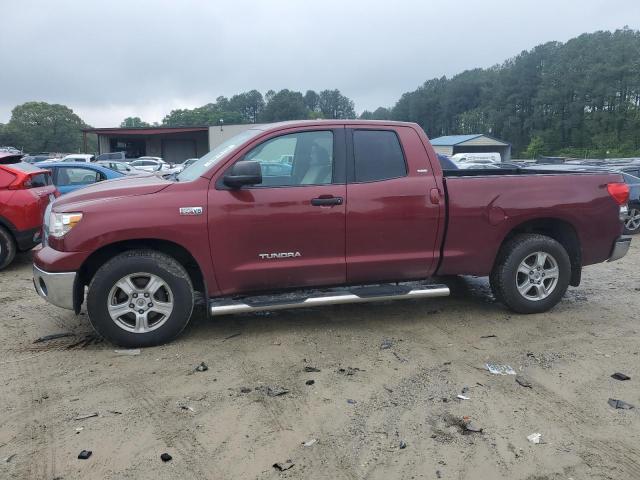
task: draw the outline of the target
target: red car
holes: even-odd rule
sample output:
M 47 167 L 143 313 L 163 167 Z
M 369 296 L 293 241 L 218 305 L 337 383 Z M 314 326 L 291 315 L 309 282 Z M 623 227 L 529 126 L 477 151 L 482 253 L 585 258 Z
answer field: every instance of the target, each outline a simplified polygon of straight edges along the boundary
M 56 199 L 46 225 L 47 239 L 34 256 L 34 283 L 39 294 L 56 305 L 78 311 L 86 298 L 89 320 L 98 332 L 117 345 L 148 346 L 166 342 L 179 334 L 188 323 L 194 304 L 194 291 L 203 292 L 212 315 L 352 302 L 444 296 L 449 294 L 448 286 L 428 283 L 436 275 L 487 275 L 496 298 L 518 313 L 545 312 L 561 300 L 569 285 L 578 286 L 583 266 L 622 258 L 629 248 L 630 237 L 621 236 L 629 191 L 620 174 L 605 172 L 542 172 L 512 167 L 480 170 L 443 170 L 425 133 L 416 123 L 324 120 L 291 122 L 254 127 L 224 142 L 179 174 L 130 178 L 99 183 Z
M 20 161 L 21 155 L 7 152 L 0 152 L 0 270 L 9 265 L 14 258 L 17 251 L 26 251 L 32 248 L 41 241 L 42 227 L 44 212 L 50 202 L 58 196 L 56 188 L 52 183 L 50 172 L 31 164 Z

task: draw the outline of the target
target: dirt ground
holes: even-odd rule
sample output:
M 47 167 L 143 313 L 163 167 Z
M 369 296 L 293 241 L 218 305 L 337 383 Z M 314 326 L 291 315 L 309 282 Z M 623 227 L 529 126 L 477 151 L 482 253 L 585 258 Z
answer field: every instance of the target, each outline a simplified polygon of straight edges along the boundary
M 0 275 L 0 479 L 195 479 L 270 478 L 375 479 L 640 479 L 640 316 L 640 245 L 638 241 L 623 261 L 586 268 L 581 288 L 571 288 L 563 302 L 550 313 L 530 316 L 513 315 L 492 300 L 486 279 L 454 278 L 452 298 L 331 307 L 206 319 L 201 308 L 184 335 L 170 345 L 142 350 L 138 356 L 117 354 L 113 346 L 94 338 L 85 314 L 78 316 L 43 302 L 32 290 L 29 255 L 24 255 Z M 510 365 L 531 382 L 531 389 L 517 384 L 513 375 L 493 375 L 484 368 L 486 361 Z M 610 396 L 638 406 L 631 410 L 613 409 L 607 402 Z M 70 331 L 74 336 L 33 344 L 39 336 Z M 484 430 L 473 434 L 463 429 L 463 416 Z M 265 386 L 287 388 L 288 394 L 268 396 Z M 290 460 L 296 465 L 281 473 L 272 464 Z M 543 443 L 533 445 L 526 436 L 541 432 Z M 618 382 L 609 375 L 622 371 L 633 378 Z M 94 452 L 87 461 L 76 458 L 83 449 Z M 203 372 L 193 371 L 203 360 L 210 368 Z M 174 458 L 165 464 L 159 457 L 165 451 Z M 98 416 L 79 421 L 76 417 L 96 412 Z M 468 400 L 456 399 L 466 386 Z M 319 368 L 320 372 L 305 372 L 305 367 Z

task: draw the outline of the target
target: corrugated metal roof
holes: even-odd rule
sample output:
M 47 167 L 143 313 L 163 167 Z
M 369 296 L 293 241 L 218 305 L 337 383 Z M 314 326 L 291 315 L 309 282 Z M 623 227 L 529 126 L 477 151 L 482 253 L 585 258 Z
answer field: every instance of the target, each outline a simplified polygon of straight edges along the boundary
M 430 140 L 432 145 L 448 146 L 455 145 L 482 136 L 482 134 L 472 134 L 468 135 L 454 135 L 444 136 L 433 139 Z

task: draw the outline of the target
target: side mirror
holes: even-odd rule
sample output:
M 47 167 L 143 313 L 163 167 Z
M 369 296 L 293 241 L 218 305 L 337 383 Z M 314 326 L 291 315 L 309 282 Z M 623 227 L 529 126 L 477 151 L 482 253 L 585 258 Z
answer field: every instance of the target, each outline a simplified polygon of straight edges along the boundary
M 233 188 L 239 188 L 245 185 L 256 185 L 262 183 L 262 173 L 260 163 L 256 161 L 237 161 L 225 175 L 223 181 L 226 186 Z

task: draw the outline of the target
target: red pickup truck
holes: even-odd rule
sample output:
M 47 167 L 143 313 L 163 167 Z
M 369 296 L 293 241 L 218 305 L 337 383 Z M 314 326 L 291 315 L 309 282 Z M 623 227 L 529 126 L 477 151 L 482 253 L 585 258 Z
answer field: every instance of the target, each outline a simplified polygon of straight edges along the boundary
M 488 275 L 496 298 L 518 313 L 545 312 L 560 300 L 569 285 L 579 285 L 582 266 L 618 259 L 626 254 L 631 239 L 621 236 L 628 191 L 619 174 L 536 171 L 516 167 L 487 170 L 443 170 L 424 131 L 412 123 L 361 121 L 299 121 L 257 126 L 226 141 L 179 174 L 106 181 L 56 199 L 46 216 L 44 246 L 35 254 L 33 271 L 36 291 L 53 304 L 79 312 L 87 288 L 87 309 L 92 327 L 113 343 L 126 346 L 149 346 L 165 342 L 180 334 L 191 316 L 196 291 L 204 292 L 210 315 L 342 303 L 449 295 L 448 287 L 428 282 L 436 275 Z

